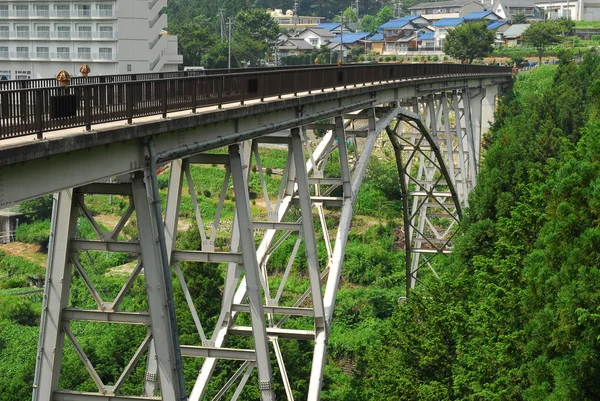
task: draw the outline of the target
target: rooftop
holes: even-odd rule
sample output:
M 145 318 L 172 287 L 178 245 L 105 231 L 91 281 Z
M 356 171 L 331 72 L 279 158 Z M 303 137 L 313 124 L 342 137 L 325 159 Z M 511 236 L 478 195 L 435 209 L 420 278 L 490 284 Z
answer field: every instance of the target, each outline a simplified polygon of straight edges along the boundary
M 330 31 L 337 29 L 341 24 L 339 23 L 321 23 L 317 25 L 316 28 L 320 28 Z
M 464 20 L 462 19 L 464 18 L 443 18 L 433 23 L 432 26 L 437 27 L 452 27 L 460 25 Z
M 397 29 L 402 28 L 407 25 L 411 23 L 411 19 L 404 17 L 399 19 L 391 20 L 378 27 L 381 29 Z M 417 17 L 419 16 L 414 16 Z
M 507 39 L 512 39 L 517 38 L 522 35 L 525 30 L 531 25 L 529 24 L 514 24 L 504 32 L 504 37 Z
M 508 21 L 506 20 L 500 20 L 492 22 L 487 26 L 488 31 L 489 30 L 493 30 L 497 29 L 502 26 L 508 23 Z
M 367 38 L 370 34 L 371 33 L 363 32 L 359 32 L 357 33 L 344 33 L 343 35 L 339 35 L 333 38 L 333 42 L 338 43 L 339 43 L 341 40 L 343 44 L 351 44 L 356 42 Z
M 417 4 L 409 8 L 409 10 L 425 9 L 436 8 L 444 8 L 458 6 L 462 6 L 469 3 L 473 2 L 482 4 L 478 1 L 474 0 L 451 0 L 453 1 L 431 2 L 426 2 Z
M 473 21 L 485 19 L 492 20 L 497 20 L 501 18 L 498 15 L 491 11 L 479 11 L 475 12 L 472 12 L 463 17 L 465 21 Z
M 368 40 L 373 42 L 378 41 L 383 41 L 384 38 L 383 35 L 384 34 L 378 33 L 370 37 Z
M 418 40 L 421 41 L 429 41 L 434 40 L 434 32 L 427 32 L 423 33 L 419 33 L 418 36 Z

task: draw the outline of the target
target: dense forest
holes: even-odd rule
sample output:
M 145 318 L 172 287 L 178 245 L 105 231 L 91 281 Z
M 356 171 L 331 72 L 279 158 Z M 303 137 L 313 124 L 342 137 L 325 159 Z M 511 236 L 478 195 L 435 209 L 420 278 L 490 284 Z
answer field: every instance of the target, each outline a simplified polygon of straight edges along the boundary
M 478 183 L 473 193 L 452 256 L 437 259 L 441 280 L 427 275 L 405 302 L 397 303 L 403 292 L 403 255 L 398 240 L 401 216 L 393 161 L 374 158 L 359 197 L 345 259 L 345 263 L 328 350 L 329 358 L 325 373 L 323 399 L 332 401 L 387 400 L 403 401 L 480 400 L 583 401 L 600 399 L 600 252 L 600 57 L 592 51 L 576 62 L 565 52 L 557 66 L 543 66 L 519 75 L 512 90 L 506 93 L 498 109 L 496 121 L 483 142 L 486 148 Z M 43 281 L 45 255 L 30 251 L 48 245 L 48 198 L 25 205 L 31 221 L 20 226 L 17 236 L 25 251 L 18 256 L 8 247 L 0 255 L 0 401 L 21 401 L 31 396 L 42 294 L 28 292 Z M 72 330 L 106 383 L 115 380 L 145 334 L 142 327 L 93 324 L 73 325 Z M 185 274 L 196 279 L 188 283 L 203 322 L 210 322 L 218 312 L 223 270 L 192 263 L 181 266 Z M 124 268 L 133 260 L 129 254 L 90 253 L 80 261 L 102 294 L 115 294 L 124 279 L 115 267 Z M 61 387 L 93 391 L 95 387 L 71 346 L 66 348 Z M 311 357 L 311 345 L 291 340 L 280 342 L 285 354 L 295 362 L 289 365 L 289 375 L 306 379 Z M 105 216 L 122 213 L 128 206 L 115 198 L 111 203 L 99 196 L 89 200 L 92 213 Z M 175 287 L 181 342 L 198 341 L 184 312 L 185 300 Z M 221 172 L 209 166 L 193 170 L 195 179 L 215 194 Z M 138 277 L 122 310 L 145 310 L 143 278 Z M 74 275 L 71 305 L 89 307 L 94 305 L 81 277 Z M 143 359 L 124 387 L 124 394 L 139 392 L 144 363 Z M 285 163 L 285 152 L 273 150 L 262 162 L 277 169 Z M 198 232 L 190 229 L 177 240 L 189 249 L 198 243 Z M 185 361 L 186 383 L 193 384 L 200 361 Z M 307 380 L 294 381 L 295 398 L 306 398 Z M 257 386 L 247 386 L 241 399 L 258 400 Z M 77 232 L 83 239 L 94 235 L 91 227 L 82 223 Z M 216 377 L 225 380 L 236 366 L 226 364 Z M 189 201 L 182 206 L 182 217 L 193 218 Z M 200 198 L 202 208 L 215 208 L 209 196 Z M 234 212 L 230 200 L 223 211 L 225 220 Z M 228 346 L 251 347 L 246 338 Z M 278 175 L 272 174 L 267 184 L 277 187 Z M 302 282 L 287 291 L 303 293 Z M 281 385 L 276 384 L 279 399 L 285 397 Z M 159 183 L 164 188 L 167 174 L 160 176 Z

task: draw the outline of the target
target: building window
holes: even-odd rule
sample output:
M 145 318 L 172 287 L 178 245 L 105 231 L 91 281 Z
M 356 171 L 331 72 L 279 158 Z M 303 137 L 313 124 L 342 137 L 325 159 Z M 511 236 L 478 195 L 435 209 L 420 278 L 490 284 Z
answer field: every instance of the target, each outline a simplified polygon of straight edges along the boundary
M 92 30 L 91 26 L 79 26 L 78 29 L 79 36 L 77 36 L 81 39 L 91 39 L 92 37 Z
M 0 58 L 8 58 L 9 53 L 8 52 L 8 47 L 6 46 L 0 46 Z M 6 72 L 5 71 L 1 71 L 0 74 L 0 76 L 2 72 Z
M 49 38 L 50 36 L 50 27 L 48 26 L 36 26 L 36 31 L 38 39 L 39 38 Z
M 0 38 L 8 38 L 9 36 L 9 26 L 7 25 L 3 25 L 1 26 L 0 27 Z
M 57 58 L 62 59 L 69 59 L 70 57 L 70 51 L 69 47 L 57 47 Z
M 99 28 L 100 38 L 108 39 L 112 39 L 113 37 L 113 27 L 111 26 L 100 26 Z
M 29 26 L 16 26 L 16 33 L 17 38 L 29 38 Z
M 36 56 L 37 58 L 48 59 L 49 57 L 49 48 L 47 47 L 36 47 Z
M 8 5 L 4 4 L 2 5 L 0 5 L 0 17 L 8 17 Z
M 112 17 L 113 15 L 113 8 L 112 4 L 99 4 L 98 7 L 99 13 L 99 17 Z
M 14 5 L 15 16 L 20 17 L 28 17 L 29 15 L 29 5 Z
M 66 4 L 63 4 L 59 5 L 55 5 L 56 16 L 62 18 L 69 18 L 70 16 L 70 5 Z
M 25 46 L 18 46 L 16 49 L 17 53 L 16 51 L 17 58 L 29 58 L 29 48 Z
M 45 4 L 35 4 L 34 7 L 34 15 L 37 17 L 49 17 L 49 5 Z
M 87 4 L 77 4 L 76 7 L 77 14 L 75 15 L 78 17 L 91 17 L 91 5 Z
M 310 38 L 309 40 L 311 45 L 313 46 L 317 46 L 318 44 L 318 38 Z
M 79 47 L 78 50 L 78 58 L 81 59 L 90 60 L 91 58 L 91 48 L 87 47 Z
M 31 71 L 17 71 L 19 70 L 15 71 L 15 79 L 19 80 L 22 79 L 31 79 Z
M 11 80 L 11 71 L 9 70 L 0 70 L 0 81 L 4 81 Z M 0 58 L 1 56 L 2 52 L 0 50 Z M 1 50 L 1 46 L 0 48 Z
M 70 26 L 57 26 L 57 37 L 60 38 L 70 38 Z
M 99 48 L 99 58 L 103 60 L 112 60 L 112 48 Z
M 132 70 L 132 66 L 131 64 L 127 64 L 127 72 L 131 72 Z

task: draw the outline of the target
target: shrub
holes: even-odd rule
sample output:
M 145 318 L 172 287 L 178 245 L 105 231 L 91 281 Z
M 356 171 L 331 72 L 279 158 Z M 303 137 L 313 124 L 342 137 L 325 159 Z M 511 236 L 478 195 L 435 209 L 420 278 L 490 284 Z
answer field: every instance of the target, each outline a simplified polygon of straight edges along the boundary
M 52 195 L 46 195 L 38 198 L 23 202 L 20 205 L 20 210 L 26 217 L 30 221 L 38 221 L 48 219 L 52 216 L 53 199 Z
M 157 176 L 158 188 L 161 189 L 166 189 L 168 186 L 169 179 L 169 175 L 167 174 L 162 174 Z
M 36 221 L 28 224 L 21 224 L 17 229 L 15 235 L 17 241 L 36 244 L 40 245 L 40 249 L 45 252 L 47 249 L 49 241 L 50 226 L 51 224 L 50 220 L 44 220 L 40 221 Z
M 0 320 L 7 320 L 25 326 L 35 326 L 39 324 L 38 314 L 34 309 L 31 301 L 23 298 L 11 297 L 0 298 Z

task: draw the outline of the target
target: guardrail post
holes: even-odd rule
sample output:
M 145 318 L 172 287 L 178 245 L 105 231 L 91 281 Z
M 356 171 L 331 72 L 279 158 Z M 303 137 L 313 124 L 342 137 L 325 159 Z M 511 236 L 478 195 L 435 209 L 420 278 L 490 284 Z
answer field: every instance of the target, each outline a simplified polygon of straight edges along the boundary
M 85 88 L 84 86 L 84 95 L 83 100 L 84 104 L 84 120 L 86 128 L 86 132 L 91 130 L 91 125 L 92 119 L 91 114 L 92 114 L 91 110 L 92 106 L 91 104 L 92 100 L 91 92 L 91 88 L 90 86 L 86 86 Z
M 28 117 L 27 108 L 27 92 L 23 89 L 26 89 L 28 85 L 27 84 L 28 81 L 24 80 L 21 83 L 21 89 L 19 103 L 20 107 L 21 121 L 23 122 L 27 122 L 27 115 Z
M 126 83 L 125 85 L 126 107 L 127 120 L 128 124 L 132 124 L 133 112 L 133 98 L 132 87 L 130 83 Z
M 240 104 L 243 105 L 244 105 L 245 96 L 245 92 L 247 87 L 247 81 L 246 76 L 242 76 L 244 77 L 241 77 L 242 84 L 240 85 L 241 87 L 241 99 Z
M 35 92 L 34 103 L 34 107 L 35 123 L 37 134 L 37 139 L 43 139 L 43 111 L 44 107 L 43 100 L 43 93 L 41 89 Z
M 279 96 L 278 94 L 278 99 L 281 99 L 282 97 L 282 72 L 280 71 L 278 75 L 279 75 L 279 83 L 278 90 Z
M 298 78 L 297 80 L 298 74 L 297 70 L 294 74 L 294 96 L 297 96 Z

